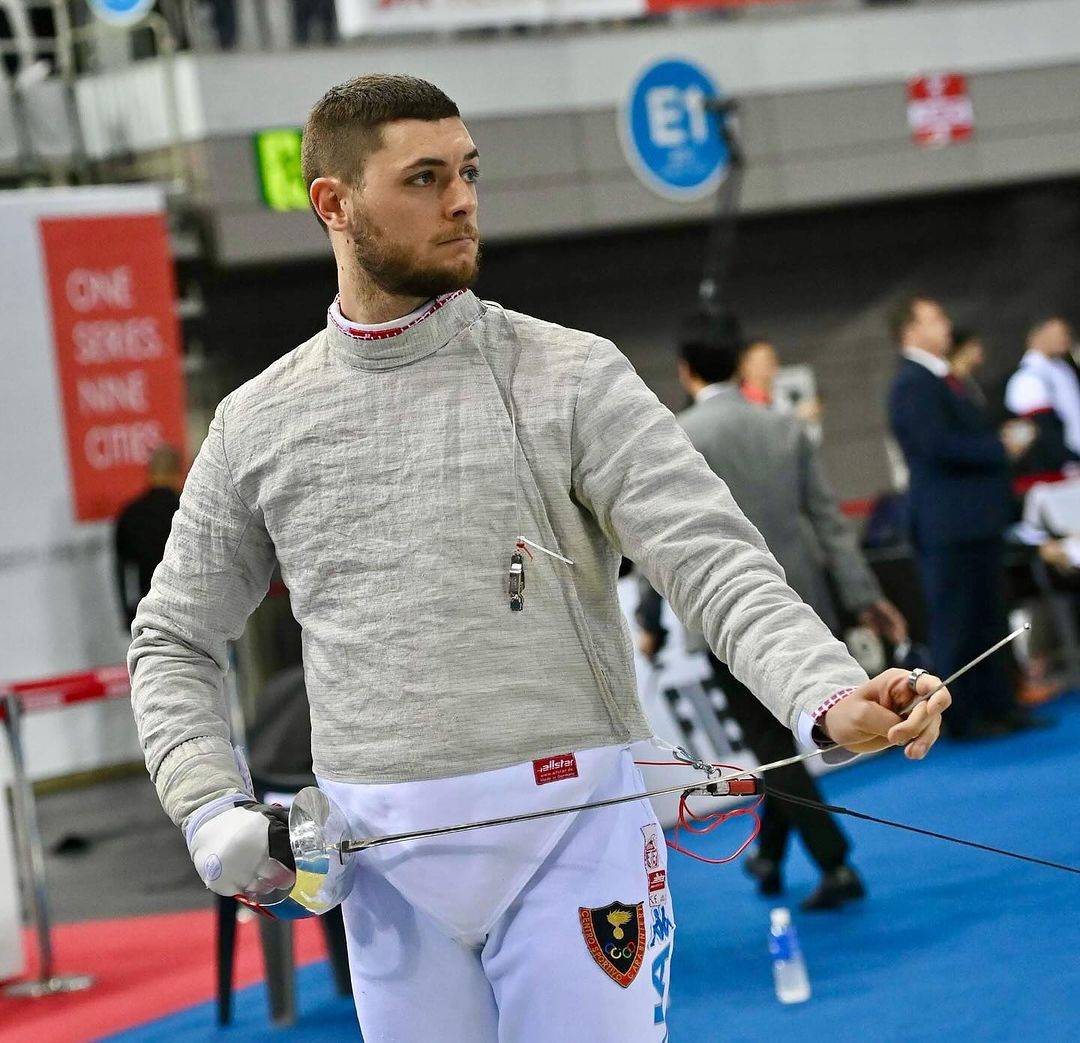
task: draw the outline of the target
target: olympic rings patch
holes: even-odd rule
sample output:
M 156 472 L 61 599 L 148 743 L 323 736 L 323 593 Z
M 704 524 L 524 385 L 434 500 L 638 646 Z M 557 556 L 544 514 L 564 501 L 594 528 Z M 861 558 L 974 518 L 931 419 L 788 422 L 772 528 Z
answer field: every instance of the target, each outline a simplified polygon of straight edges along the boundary
M 645 930 L 643 902 L 630 905 L 615 902 L 600 908 L 579 907 L 579 917 L 584 939 L 595 962 L 610 978 L 623 988 L 627 988 L 636 977 L 643 961 Z

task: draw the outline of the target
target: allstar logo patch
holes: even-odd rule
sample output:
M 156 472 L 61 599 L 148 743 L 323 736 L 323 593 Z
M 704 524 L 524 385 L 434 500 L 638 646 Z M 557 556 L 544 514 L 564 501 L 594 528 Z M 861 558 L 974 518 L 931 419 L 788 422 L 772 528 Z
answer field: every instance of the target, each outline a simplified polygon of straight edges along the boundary
M 642 964 L 645 947 L 645 935 L 644 902 L 630 905 L 614 902 L 602 908 L 579 907 L 579 917 L 584 938 L 591 954 L 601 970 L 620 986 L 626 988 L 633 982 Z

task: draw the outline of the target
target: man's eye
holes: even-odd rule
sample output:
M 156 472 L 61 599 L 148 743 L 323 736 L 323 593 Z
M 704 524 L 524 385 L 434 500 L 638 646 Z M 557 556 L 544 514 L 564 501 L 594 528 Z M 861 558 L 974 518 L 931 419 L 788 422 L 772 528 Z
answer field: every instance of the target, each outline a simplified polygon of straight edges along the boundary
M 479 180 L 481 175 L 479 169 L 474 167 L 470 167 L 465 169 L 462 173 L 462 175 L 467 182 L 475 182 Z

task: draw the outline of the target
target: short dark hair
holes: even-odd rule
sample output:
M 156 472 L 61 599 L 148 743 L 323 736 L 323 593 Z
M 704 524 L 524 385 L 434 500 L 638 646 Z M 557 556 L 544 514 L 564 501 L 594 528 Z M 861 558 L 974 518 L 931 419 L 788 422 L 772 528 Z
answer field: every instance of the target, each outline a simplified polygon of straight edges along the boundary
M 678 354 L 693 374 L 709 383 L 717 383 L 730 380 L 734 376 L 743 343 L 741 324 L 736 314 L 729 310 L 708 311 L 698 310 L 683 321 L 677 347 Z
M 1046 326 L 1055 322 L 1062 322 L 1071 333 L 1072 327 L 1068 320 L 1062 315 L 1058 313 L 1054 314 L 1045 314 L 1030 326 L 1027 333 L 1028 341 Z
M 937 303 L 936 298 L 928 294 L 919 292 L 907 294 L 896 302 L 890 310 L 888 319 L 890 332 L 894 341 L 898 346 L 902 346 L 904 332 L 909 324 L 914 320 L 916 305 L 924 302 Z
M 734 345 L 711 342 L 701 339 L 689 338 L 679 342 L 679 355 L 693 374 L 708 383 L 719 383 L 731 380 L 735 373 L 740 353 Z
M 366 158 L 382 146 L 382 125 L 399 120 L 412 119 L 433 121 L 461 117 L 457 105 L 440 89 L 427 81 L 407 75 L 365 74 L 327 90 L 311 110 L 303 132 L 301 156 L 302 175 L 309 191 L 315 179 L 326 176 L 336 177 L 354 186 L 361 181 Z M 316 211 L 320 226 L 326 228 Z

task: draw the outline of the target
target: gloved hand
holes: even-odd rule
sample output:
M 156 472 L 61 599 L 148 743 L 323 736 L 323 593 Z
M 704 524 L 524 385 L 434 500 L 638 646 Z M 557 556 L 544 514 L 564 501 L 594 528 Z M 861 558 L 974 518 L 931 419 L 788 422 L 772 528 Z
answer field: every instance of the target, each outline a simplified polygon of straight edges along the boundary
M 216 801 L 194 815 L 186 830 L 189 851 L 195 867 L 207 888 L 222 896 L 242 894 L 256 896 L 292 886 L 295 879 L 295 865 L 289 840 L 288 809 L 238 800 L 234 803 Z

